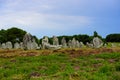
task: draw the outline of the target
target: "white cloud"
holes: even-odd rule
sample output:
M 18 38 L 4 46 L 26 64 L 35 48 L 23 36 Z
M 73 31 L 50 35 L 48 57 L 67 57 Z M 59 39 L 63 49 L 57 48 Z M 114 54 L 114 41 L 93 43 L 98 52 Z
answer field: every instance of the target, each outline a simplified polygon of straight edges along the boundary
M 3 3 L 2 8 L 0 5 L 0 29 L 4 28 L 5 29 L 13 26 L 17 26 L 18 27 L 26 30 L 30 32 L 35 32 L 39 30 L 46 32 L 46 31 L 49 33 L 53 32 L 55 33 L 64 31 L 77 30 L 79 31 L 79 29 L 86 28 L 86 29 L 91 26 L 88 25 L 94 24 L 93 20 L 93 16 L 95 19 L 96 17 L 95 11 L 99 13 L 101 9 L 102 11 L 103 9 L 103 13 L 105 8 L 105 11 L 108 9 L 108 7 L 113 7 L 117 4 L 118 4 L 116 0 L 4 0 L 4 5 Z M 93 11 L 93 15 L 91 17 L 89 14 L 89 10 L 91 14 Z M 94 10 L 95 9 L 97 10 Z
M 51 14 L 45 14 L 34 12 L 14 12 L 14 14 L 8 14 L 0 16 L 0 29 L 7 29 L 11 27 L 17 27 L 27 31 L 28 32 L 34 35 L 41 37 L 45 35 L 49 36 L 54 35 L 61 35 L 59 34 L 63 35 L 67 33 L 71 33 L 69 32 L 73 31 L 77 29 L 78 30 L 83 28 L 87 28 L 90 26 L 87 26 L 92 24 L 92 20 L 91 17 L 83 16 L 75 16 L 61 15 L 53 14 L 55 15 Z
M 91 24 L 91 22 L 92 22 L 90 17 L 84 16 L 76 16 L 60 15 L 46 14 L 31 12 L 19 12 L 21 13 L 14 12 L 14 14 L 8 14 L 0 16 L 0 18 L 1 26 L 5 26 L 6 24 L 8 25 L 12 25 L 17 26 L 15 25 L 24 26 L 29 26 L 30 28 L 34 27 L 32 28 L 43 28 L 52 29 L 65 28 L 63 29 L 70 27 L 74 27 L 72 26 L 77 27 L 79 26 L 80 27 Z

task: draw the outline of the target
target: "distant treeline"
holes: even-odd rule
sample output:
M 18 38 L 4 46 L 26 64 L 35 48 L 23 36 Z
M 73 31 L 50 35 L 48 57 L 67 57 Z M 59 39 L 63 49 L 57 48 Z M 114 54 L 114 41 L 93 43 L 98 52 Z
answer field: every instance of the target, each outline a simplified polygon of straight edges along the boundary
M 120 42 L 120 34 L 110 34 L 105 37 L 107 38 L 103 38 L 95 31 L 94 30 L 93 36 L 90 36 L 86 34 L 81 34 L 70 36 L 65 35 L 63 36 L 57 36 L 59 40 L 59 42 L 60 44 L 62 39 L 64 36 L 67 42 L 70 40 L 72 40 L 72 38 L 74 38 L 80 42 L 84 42 L 82 43 L 86 44 L 86 42 L 91 42 L 93 38 L 93 37 L 97 37 L 101 38 L 104 42 Z M 21 29 L 14 27 L 10 28 L 6 30 L 2 29 L 0 31 L 0 43 L 5 43 L 3 42 L 11 41 L 13 43 L 18 42 L 22 42 L 23 37 L 27 32 Z M 37 43 L 41 43 L 41 39 L 40 39 L 35 36 L 33 36 L 35 39 Z M 52 39 L 50 36 L 49 41 L 52 45 Z

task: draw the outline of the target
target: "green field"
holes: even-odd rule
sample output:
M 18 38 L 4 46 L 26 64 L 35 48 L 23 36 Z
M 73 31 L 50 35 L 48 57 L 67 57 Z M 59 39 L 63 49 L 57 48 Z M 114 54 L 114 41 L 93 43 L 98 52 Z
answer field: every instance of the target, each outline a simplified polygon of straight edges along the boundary
M 20 56 L 15 55 L 13 56 L 8 56 L 8 54 L 11 55 L 14 55 L 11 53 L 20 54 L 25 51 L 19 51 L 15 52 L 14 50 L 12 51 L 0 51 L 0 80 L 120 80 L 120 52 L 112 52 L 110 53 L 108 52 L 96 54 L 82 55 L 72 56 L 69 54 L 61 52 L 58 52 L 54 51 L 54 53 L 46 54 L 42 54 L 35 56 L 36 55 L 22 56 L 24 55 Z M 26 51 L 27 54 L 30 54 L 34 52 L 35 51 Z M 33 54 L 41 53 L 39 52 L 41 51 L 36 51 L 38 52 Z M 70 53 L 73 55 L 75 54 L 74 52 L 74 54 Z M 7 55 L 2 55 L 5 54 Z M 47 52 L 46 50 L 45 52 Z M 19 52 L 21 53 L 18 53 Z M 6 56 L 8 57 L 5 57 Z

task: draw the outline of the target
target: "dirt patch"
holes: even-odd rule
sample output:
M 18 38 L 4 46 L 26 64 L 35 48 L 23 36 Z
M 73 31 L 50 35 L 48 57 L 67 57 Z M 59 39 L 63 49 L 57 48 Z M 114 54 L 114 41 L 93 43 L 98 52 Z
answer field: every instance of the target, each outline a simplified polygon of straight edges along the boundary
M 102 63 L 97 63 L 99 64 L 93 64 L 93 67 L 96 68 L 97 68 L 103 65 Z
M 109 59 L 108 61 L 109 63 L 113 63 L 117 61 L 116 59 Z
M 17 61 L 14 59 L 12 59 L 9 61 L 15 63 Z
M 80 66 L 74 66 L 74 70 L 76 71 L 80 70 Z
M 41 74 L 37 72 L 32 72 L 29 76 L 30 78 L 34 78 L 42 76 L 41 75 Z
M 102 58 L 97 58 L 94 60 L 100 61 L 104 61 L 104 59 Z

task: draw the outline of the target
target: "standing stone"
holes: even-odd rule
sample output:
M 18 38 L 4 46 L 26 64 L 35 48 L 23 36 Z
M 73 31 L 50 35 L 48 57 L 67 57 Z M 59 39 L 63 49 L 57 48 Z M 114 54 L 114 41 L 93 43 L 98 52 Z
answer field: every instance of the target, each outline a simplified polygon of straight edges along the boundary
M 42 43 L 48 43 L 49 41 L 47 36 L 44 36 L 42 40 Z
M 33 49 L 37 49 L 38 48 L 38 44 L 36 43 L 34 38 L 33 37 L 32 41 L 27 42 L 27 49 L 29 50 Z
M 72 48 L 75 48 L 76 46 L 76 39 L 74 37 L 72 40 Z
M 68 47 L 71 48 L 72 48 L 72 41 L 70 39 L 68 42 Z
M 42 42 L 42 49 L 60 49 L 61 47 L 61 45 L 50 45 L 48 42 L 48 37 L 44 36 L 46 37 L 43 37 Z
M 83 42 L 80 42 L 80 47 L 83 47 L 84 46 Z
M 6 41 L 6 48 L 11 49 L 13 48 L 12 44 L 9 40 L 7 43 Z
M 35 41 L 35 39 L 33 38 L 31 34 L 27 33 L 27 35 L 26 33 L 23 39 L 24 50 L 25 49 L 29 49 L 27 50 L 33 49 L 37 49 L 38 45 Z
M 35 39 L 33 39 L 32 45 L 32 49 L 38 49 L 38 45 L 35 41 Z
M 14 49 L 19 49 L 20 47 L 20 45 L 17 41 L 14 45 Z
M 32 43 L 33 42 L 29 41 L 27 43 L 27 49 L 30 50 L 32 49 Z
M 23 42 L 20 42 L 20 49 L 24 49 L 24 47 Z
M 67 44 L 65 38 L 63 37 L 61 41 L 62 47 L 65 48 L 67 47 Z
M 57 37 L 55 36 L 53 36 L 53 45 L 59 45 L 59 41 Z
M 100 48 L 103 44 L 102 40 L 100 38 L 96 37 L 94 37 L 93 40 L 93 44 L 94 48 Z
M 31 43 L 33 39 L 32 35 L 30 33 L 26 33 L 24 37 L 23 36 L 23 41 L 24 49 L 28 49 L 29 48 L 30 50 Z
M 76 46 L 74 47 L 79 48 L 80 48 L 80 44 L 78 40 L 76 42 Z
M 3 44 L 1 45 L 2 49 L 6 49 L 6 44 L 5 43 L 1 43 Z
M 45 49 L 46 47 L 47 46 L 51 44 L 48 43 L 49 41 L 47 36 L 44 36 L 42 40 L 42 48 Z

